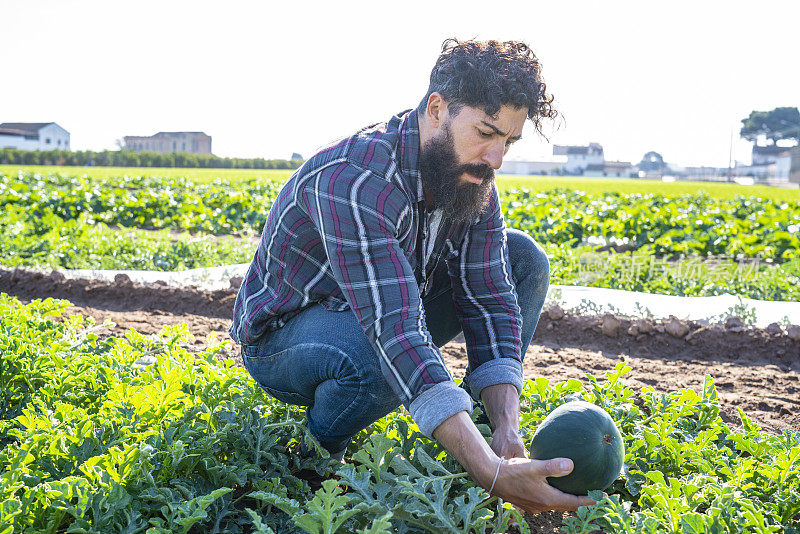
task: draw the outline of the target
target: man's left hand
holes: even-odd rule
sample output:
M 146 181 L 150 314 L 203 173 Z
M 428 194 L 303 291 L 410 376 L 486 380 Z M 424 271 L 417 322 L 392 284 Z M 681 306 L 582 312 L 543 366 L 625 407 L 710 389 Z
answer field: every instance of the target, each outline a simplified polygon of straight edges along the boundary
M 481 397 L 494 430 L 492 437 L 491 447 L 495 454 L 508 458 L 527 458 L 523 441 L 519 434 L 519 393 L 513 384 L 501 383 L 484 388 L 481 393 Z
M 506 459 L 513 458 L 527 458 L 524 443 L 518 431 L 518 427 L 508 426 L 501 426 L 496 429 L 492 435 L 491 449 L 499 456 L 505 457 Z

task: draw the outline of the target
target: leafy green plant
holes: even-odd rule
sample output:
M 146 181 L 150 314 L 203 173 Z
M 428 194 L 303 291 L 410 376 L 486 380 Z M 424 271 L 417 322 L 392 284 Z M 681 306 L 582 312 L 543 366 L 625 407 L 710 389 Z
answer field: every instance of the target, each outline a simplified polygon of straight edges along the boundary
M 302 459 L 297 453 L 297 441 L 306 433 L 301 410 L 267 397 L 243 369 L 217 357 L 220 344 L 209 338 L 207 350 L 195 355 L 185 349 L 189 336 L 185 326 L 167 327 L 159 336 L 145 337 L 132 330 L 122 338 L 100 339 L 95 325 L 79 316 L 61 317 L 69 303 L 50 299 L 24 304 L 0 294 L 0 441 L 0 532 L 392 532 L 506 532 L 511 520 L 527 531 L 527 524 L 517 510 L 488 496 L 438 444 L 423 437 L 407 413 L 396 410 L 356 436 L 341 466 L 325 455 Z M 659 392 L 649 387 L 634 392 L 623 380 L 630 368 L 622 362 L 601 381 L 588 373 L 584 382 L 575 379 L 553 384 L 543 377 L 526 382 L 521 399 L 521 430 L 527 442 L 546 413 L 569 400 L 582 399 L 606 409 L 621 431 L 626 444 L 625 469 L 606 494 L 595 494 L 597 503 L 565 518 L 565 532 L 742 532 L 777 532 L 800 528 L 800 433 L 785 431 L 778 436 L 764 433 L 742 412 L 740 430 L 729 428 L 720 417 L 719 399 L 712 378 L 707 376 L 702 391 Z M 297 474 L 302 468 L 332 475 L 315 494 Z M 145 355 L 156 358 L 151 365 L 133 365 Z
M 3 383 L 0 466 L 0 532 L 68 531 L 75 532 L 244 532 L 251 528 L 263 532 L 360 530 L 378 532 L 406 520 L 430 531 L 455 528 L 462 532 L 495 516 L 487 507 L 487 494 L 467 481 L 467 475 L 435 444 L 423 439 L 407 415 L 397 414 L 378 423 L 393 428 L 384 435 L 360 438 L 366 445 L 353 453 L 353 464 L 338 476 L 352 485 L 329 481 L 314 495 L 297 473 L 302 469 L 314 469 L 322 473 L 331 470 L 330 457 L 300 458 L 295 444 L 306 432 L 300 410 L 268 398 L 241 368 L 215 357 L 221 345 L 210 339 L 208 351 L 192 355 L 184 349 L 190 338 L 185 325 L 166 328 L 160 336 L 147 338 L 131 330 L 124 338 L 100 340 L 92 324 L 75 315 L 56 322 L 69 303 L 47 299 L 24 305 L 2 294 L 0 298 L 0 373 Z M 382 497 L 364 497 L 375 488 L 393 488 Z M 145 355 L 156 358 L 151 365 L 137 364 Z M 371 488 L 370 477 L 381 481 Z

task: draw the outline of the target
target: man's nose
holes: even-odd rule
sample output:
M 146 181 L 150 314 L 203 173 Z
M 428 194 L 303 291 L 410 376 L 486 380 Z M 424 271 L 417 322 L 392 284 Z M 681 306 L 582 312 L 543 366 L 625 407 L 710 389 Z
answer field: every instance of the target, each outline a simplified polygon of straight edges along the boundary
M 505 146 L 503 142 L 498 143 L 492 143 L 484 153 L 483 159 L 485 163 L 495 170 L 498 170 L 502 164 L 502 162 L 505 150 Z

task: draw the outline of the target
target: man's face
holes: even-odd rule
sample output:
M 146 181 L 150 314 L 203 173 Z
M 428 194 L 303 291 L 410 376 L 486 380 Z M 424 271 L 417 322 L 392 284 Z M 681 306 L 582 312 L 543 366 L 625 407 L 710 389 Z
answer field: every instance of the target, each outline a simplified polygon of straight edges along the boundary
M 458 221 L 471 221 L 481 214 L 488 204 L 495 171 L 501 166 L 503 157 L 512 143 L 519 139 L 527 116 L 527 109 L 503 106 L 495 116 L 488 115 L 481 109 L 465 106 L 454 116 L 445 109 L 437 135 L 430 139 L 421 149 L 420 168 L 428 202 L 430 208 L 442 208 L 445 217 Z

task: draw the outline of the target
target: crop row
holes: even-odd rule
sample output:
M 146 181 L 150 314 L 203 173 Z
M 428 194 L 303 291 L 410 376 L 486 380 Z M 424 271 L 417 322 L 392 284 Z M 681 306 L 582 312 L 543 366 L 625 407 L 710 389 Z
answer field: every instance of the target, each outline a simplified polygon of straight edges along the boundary
M 65 301 L 35 301 L 27 306 L 0 293 L 0 485 L 0 532 L 170 533 L 205 532 L 485 532 L 505 532 L 510 517 L 528 529 L 518 512 L 485 494 L 437 444 L 424 438 L 404 410 L 396 411 L 357 435 L 340 466 L 323 457 L 299 458 L 297 444 L 304 431 L 302 413 L 270 398 L 233 361 L 216 359 L 219 346 L 212 339 L 206 352 L 192 355 L 183 347 L 190 339 L 185 325 L 169 327 L 151 339 L 132 331 L 123 338 L 100 339 L 93 324 L 76 315 L 57 320 L 69 303 Z M 800 525 L 800 433 L 785 431 L 780 435 L 764 434 L 741 412 L 742 430 L 732 430 L 722 421 L 714 381 L 708 376 L 701 391 L 658 392 L 648 386 L 635 392 L 623 383 L 629 368 L 622 362 L 600 382 L 588 374 L 584 383 L 574 379 L 553 385 L 542 377 L 526 382 L 521 398 L 521 425 L 526 443 L 543 417 L 563 402 L 580 398 L 599 405 L 612 416 L 626 441 L 625 469 L 606 494 L 594 493 L 596 504 L 566 518 L 564 532 L 794 532 Z M 315 492 L 297 474 L 300 469 L 336 470 L 337 476 Z
M 0 216 L 0 265 L 11 267 L 82 269 L 121 269 L 171 271 L 250 262 L 256 246 L 256 236 L 233 236 L 193 235 L 166 230 L 112 229 L 101 223 L 88 223 L 89 215 L 82 213 L 75 219 L 66 220 L 50 212 L 32 220 L 22 208 L 13 206 Z M 693 257 L 671 262 L 639 251 L 632 254 L 597 253 L 589 246 L 574 247 L 567 245 L 544 244 L 551 264 L 551 284 L 578 285 L 687 296 L 713 296 L 727 293 L 763 300 L 800 301 L 800 259 L 776 265 L 758 261 L 733 261 L 729 259 L 704 259 Z
M 527 232 L 542 242 L 553 243 L 615 245 L 620 248 L 671 257 L 692 255 L 760 258 L 777 262 L 787 261 L 800 256 L 800 200 L 779 202 L 744 196 L 729 200 L 718 200 L 704 194 L 675 197 L 653 195 L 608 193 L 596 197 L 568 189 L 557 189 L 535 194 L 526 190 L 510 192 L 502 199 L 507 224 Z
M 675 257 L 695 255 L 756 258 L 781 263 L 800 256 L 800 200 L 774 200 L 743 196 L 728 200 L 715 199 L 705 194 L 677 196 L 608 193 L 593 196 L 565 188 L 536 193 L 526 190 L 512 190 L 501 195 L 507 225 L 526 231 L 541 243 L 569 244 L 574 247 L 585 245 L 612 245 L 659 256 Z M 230 234 L 248 231 L 259 232 L 280 187 L 275 182 L 252 180 L 231 185 L 223 182 L 198 186 L 182 178 L 121 177 L 103 180 L 53 174 L 45 176 L 21 173 L 16 176 L 0 175 L 0 207 L 23 206 L 33 218 L 51 212 L 66 219 L 75 219 L 85 212 L 91 221 L 132 228 L 169 229 L 218 234 Z
M 32 219 L 22 208 L 14 206 L 0 214 L 0 265 L 7 267 L 23 267 L 53 269 L 101 269 L 173 271 L 249 262 L 255 249 L 255 242 L 232 236 L 190 235 L 185 232 L 175 233 L 169 230 L 151 231 L 135 229 L 113 229 L 102 223 L 89 223 L 87 214 L 80 214 L 77 218 L 65 220 L 49 211 Z
M 800 258 L 796 257 L 796 224 L 800 211 L 790 203 L 752 198 L 713 202 L 703 195 L 656 202 L 654 195 L 605 195 L 593 197 L 566 189 L 548 193 L 510 192 L 502 196 L 509 225 L 528 231 L 544 246 L 550 258 L 553 284 L 592 286 L 688 296 L 710 296 L 728 293 L 764 300 L 800 300 Z M 176 270 L 249 262 L 255 249 L 254 239 L 279 188 L 272 181 L 248 181 L 246 186 L 219 183 L 198 186 L 182 178 L 123 177 L 105 180 L 47 175 L 20 174 L 14 179 L 0 174 L 0 264 L 10 267 Z M 634 228 L 646 225 L 651 235 L 657 235 L 656 218 L 648 219 L 648 214 L 674 211 L 679 204 L 686 211 L 699 211 L 692 202 L 721 217 L 723 204 L 744 206 L 752 215 L 737 210 L 729 225 L 738 226 L 743 218 L 761 224 L 768 211 L 792 232 L 766 234 L 765 241 L 741 231 L 720 239 L 722 225 L 695 231 L 696 241 L 673 228 L 651 241 L 638 243 Z M 714 250 L 717 242 L 738 247 L 740 258 L 730 257 L 733 253 L 710 257 L 702 251 Z M 626 254 L 594 252 L 600 245 L 635 249 Z
M 51 213 L 68 220 L 77 218 L 82 214 L 88 215 L 87 223 L 97 222 L 129 228 L 152 229 L 172 229 L 196 233 L 233 234 L 249 230 L 259 232 L 264 223 L 267 213 L 279 190 L 279 186 L 273 182 L 250 180 L 234 186 L 223 184 L 196 185 L 183 178 L 124 177 L 100 180 L 54 174 L 46 176 L 23 174 L 12 179 L 0 174 L 0 207 L 16 206 L 25 208 L 32 218 Z
M 51 213 L 32 221 L 20 208 L 14 207 L 0 215 L 0 264 L 7 267 L 86 269 L 122 269 L 171 271 L 243 263 L 251 260 L 256 244 L 254 237 L 191 235 L 164 230 L 112 229 L 103 224 L 88 224 L 84 213 L 76 219 L 65 220 Z M 761 300 L 800 301 L 800 259 L 776 265 L 755 261 L 750 262 L 719 259 L 686 258 L 673 262 L 639 252 L 631 254 L 597 253 L 587 246 L 574 248 L 564 245 L 545 244 L 551 267 L 551 284 L 578 285 L 687 296 L 712 296 L 728 293 Z

